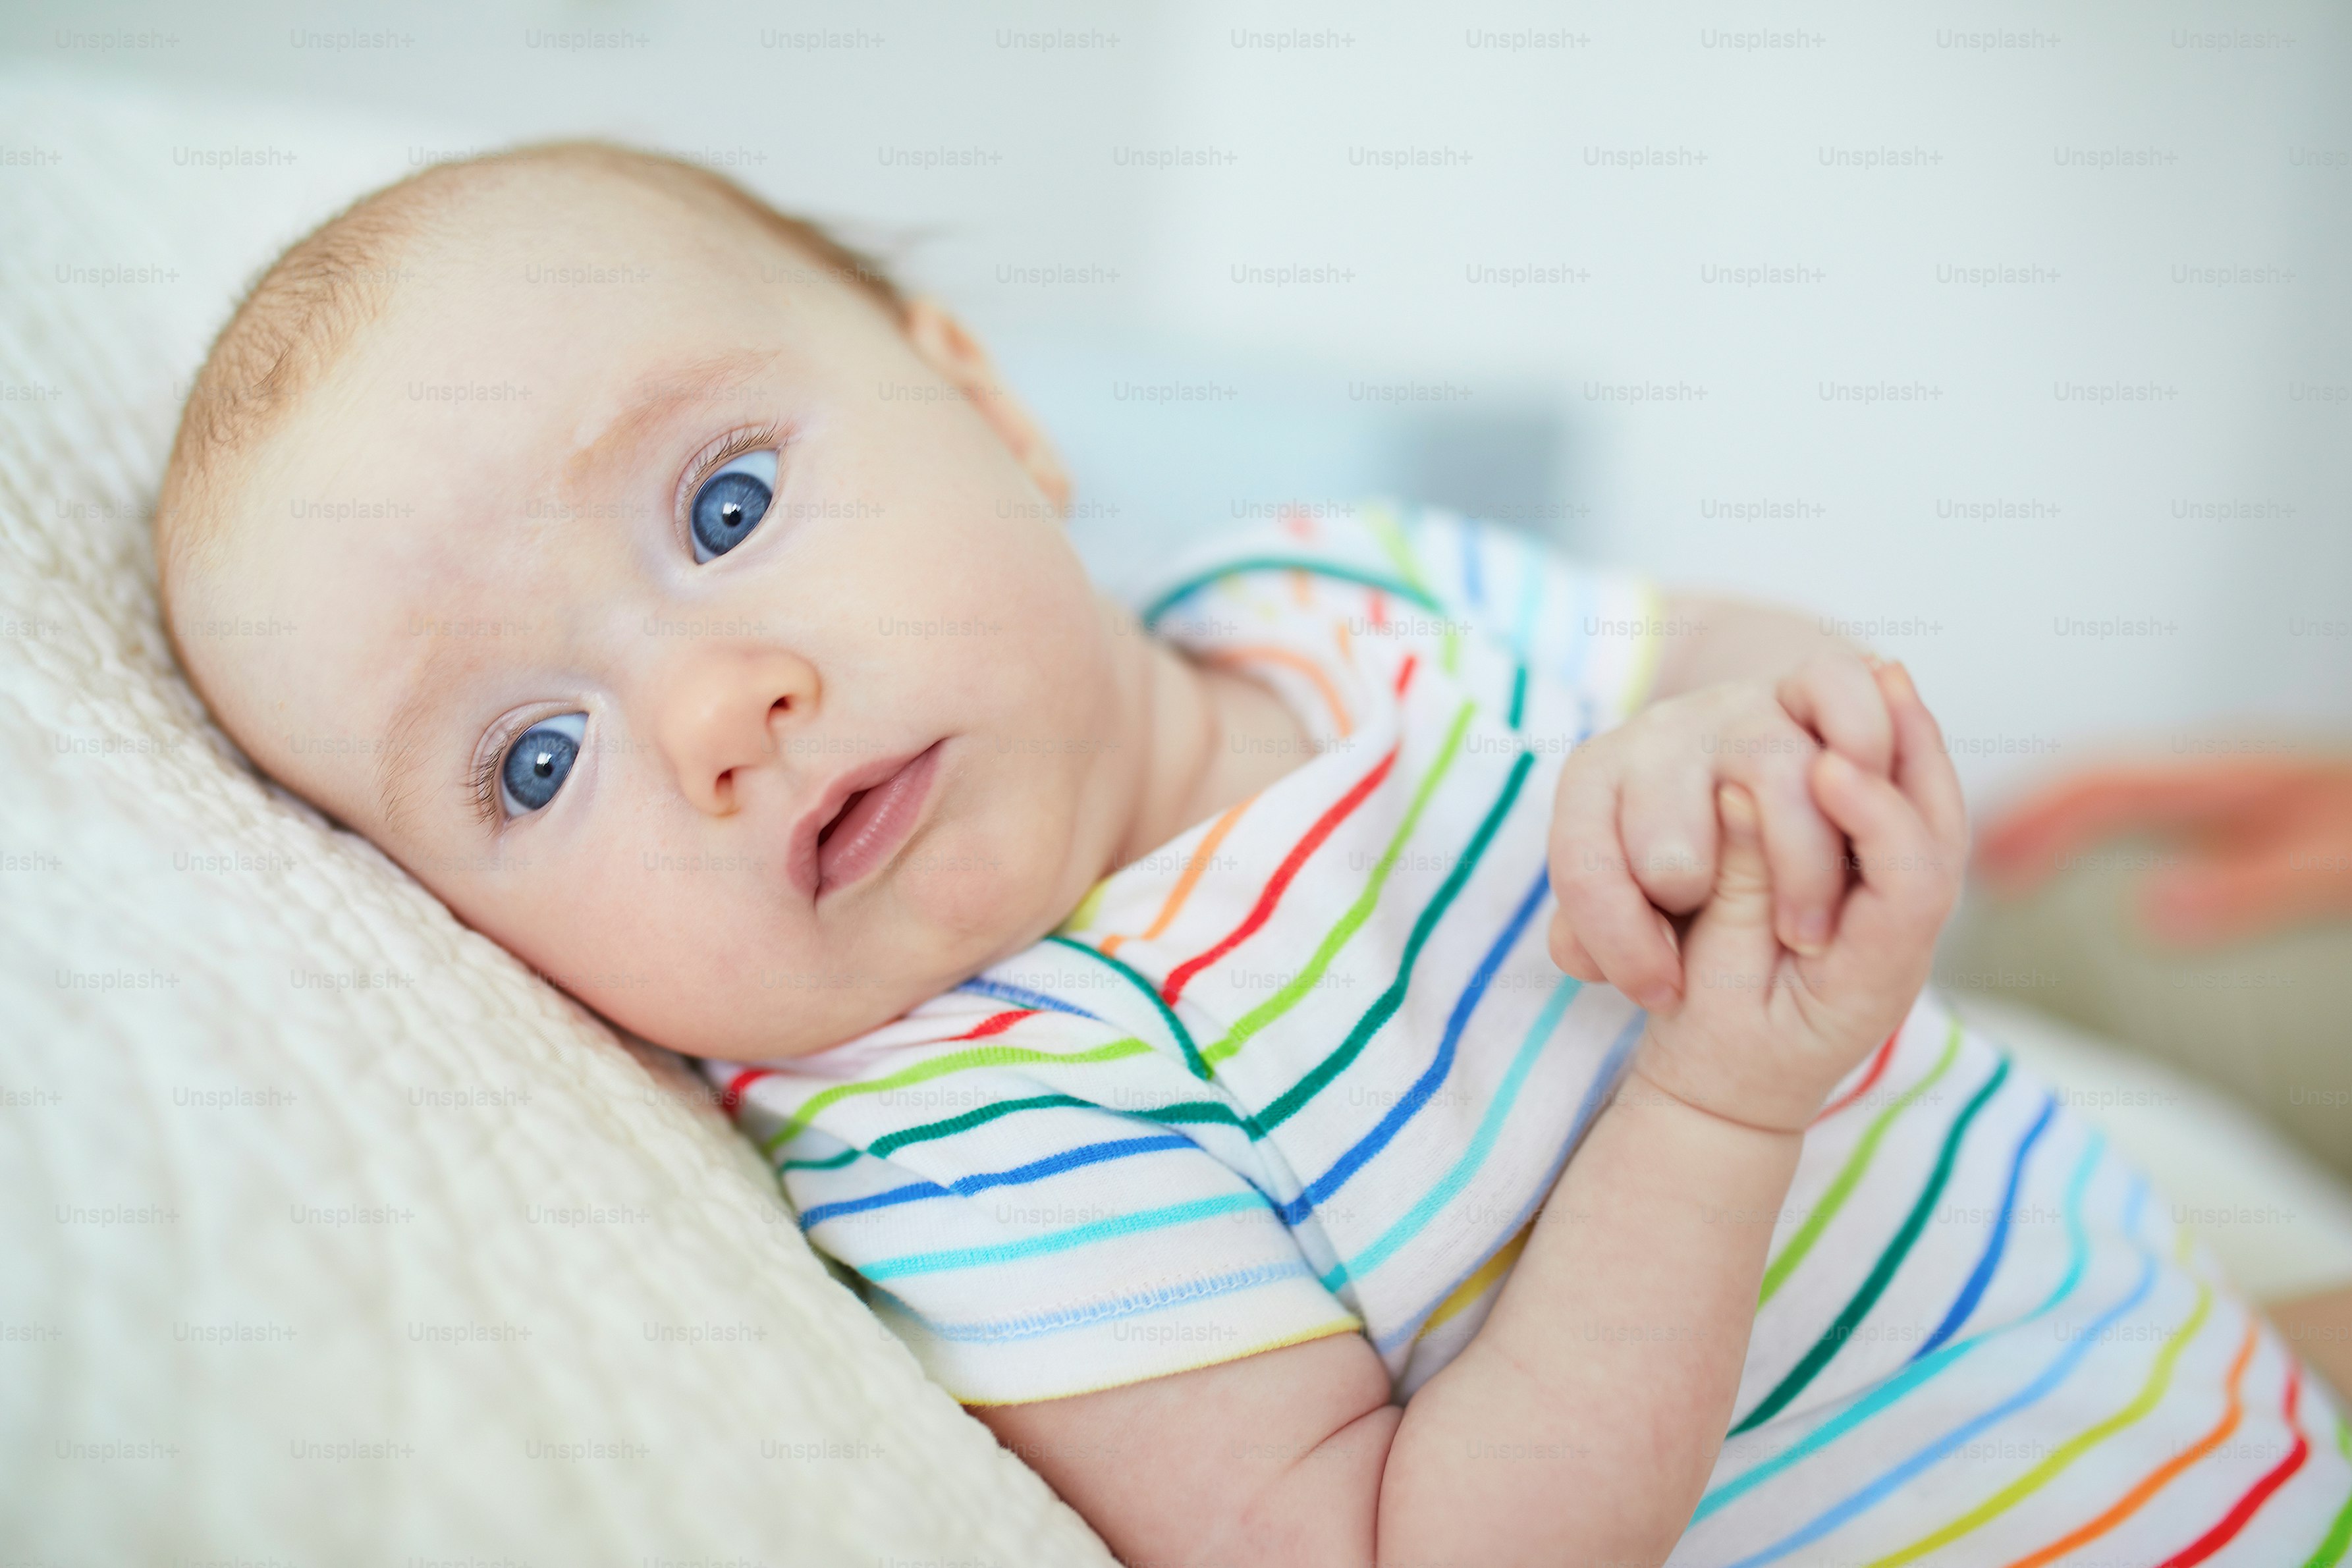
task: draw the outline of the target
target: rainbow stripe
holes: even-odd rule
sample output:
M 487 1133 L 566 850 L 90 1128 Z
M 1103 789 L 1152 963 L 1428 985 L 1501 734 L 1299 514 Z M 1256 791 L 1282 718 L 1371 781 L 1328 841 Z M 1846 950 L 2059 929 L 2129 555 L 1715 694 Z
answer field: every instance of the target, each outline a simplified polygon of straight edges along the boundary
M 1097 883 L 1051 936 L 839 1050 L 781 1067 L 711 1067 L 736 1114 L 774 1161 L 807 1239 L 849 1270 L 933 1377 L 967 1404 L 1015 1403 L 1105 1389 L 1345 1333 L 1362 1335 L 1402 1396 L 1440 1373 L 1510 1283 L 1554 1186 L 1637 1050 L 1646 1019 L 1615 991 L 1562 977 L 1549 962 L 1550 800 L 1567 751 L 1628 714 L 1655 678 L 1660 601 L 1645 585 L 1570 566 L 1536 542 L 1443 516 L 1370 507 L 1349 518 L 1288 515 L 1265 532 L 1206 548 L 1139 599 L 1146 620 L 1197 658 L 1261 678 L 1331 751 Z M 2030 1568 L 2079 1557 L 2335 1568 L 2352 1550 L 2352 1429 L 2257 1316 L 2196 1266 L 2192 1245 L 2097 1131 L 1933 1000 L 1923 1000 L 1814 1120 L 1762 1274 L 1741 1400 L 1677 1563 L 1998 1562 Z

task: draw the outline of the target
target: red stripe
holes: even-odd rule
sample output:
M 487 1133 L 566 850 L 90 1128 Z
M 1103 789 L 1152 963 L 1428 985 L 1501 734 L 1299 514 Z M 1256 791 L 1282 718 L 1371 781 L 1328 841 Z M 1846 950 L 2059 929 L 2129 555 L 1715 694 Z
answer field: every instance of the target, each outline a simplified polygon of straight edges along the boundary
M 1399 670 L 1393 687 L 1399 696 L 1403 695 L 1415 671 L 1417 655 L 1408 651 Z
M 1899 1027 L 1881 1046 L 1869 1070 L 1860 1082 L 1845 1095 L 1823 1108 L 1813 1120 L 1814 1126 L 1860 1099 L 1877 1082 L 1890 1062 L 1900 1031 Z
M 1308 858 L 1336 829 L 1379 786 L 1397 759 L 1398 750 L 1393 747 L 1376 766 L 1316 822 L 1286 856 L 1265 886 L 1251 913 L 1234 930 L 1211 948 L 1175 968 L 1162 986 L 1161 999 L 1173 1006 L 1186 983 L 1204 967 L 1233 950 L 1265 923 L 1288 883 Z
M 761 1067 L 746 1069 L 730 1079 L 722 1093 L 721 1109 L 730 1117 L 734 1115 L 740 1104 L 742 1092 L 752 1083 L 762 1078 L 775 1074 L 777 1069 Z
M 1040 1010 L 1035 1009 L 1013 1009 L 992 1016 L 965 1033 L 951 1037 L 941 1044 L 988 1038 L 1003 1032 L 1014 1023 L 1026 1017 L 1033 1016 Z
M 2232 1540 L 2267 1499 L 2300 1469 L 2309 1454 L 2308 1439 L 2296 1420 L 2301 1378 L 2301 1364 L 2290 1361 L 2291 1371 L 2284 1405 L 2285 1421 L 2295 1433 L 2295 1446 L 2280 1464 L 2259 1479 L 2213 1528 L 2175 1556 L 2167 1560 L 2159 1568 L 2189 1568 L 2207 1560 Z

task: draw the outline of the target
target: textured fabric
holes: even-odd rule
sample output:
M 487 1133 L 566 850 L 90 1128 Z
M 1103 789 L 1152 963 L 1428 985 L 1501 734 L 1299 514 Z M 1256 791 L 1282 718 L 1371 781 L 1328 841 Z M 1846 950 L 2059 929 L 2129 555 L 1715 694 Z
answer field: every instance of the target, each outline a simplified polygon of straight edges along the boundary
M 1642 1016 L 1612 990 L 1564 978 L 1548 962 L 1545 843 L 1553 783 L 1568 749 L 1639 701 L 1657 614 L 1639 584 L 1573 569 L 1519 537 L 1435 514 L 1405 520 L 1375 507 L 1215 541 L 1145 598 L 1147 620 L 1204 659 L 1256 672 L 1285 694 L 1312 733 L 1316 756 L 1257 796 L 1108 878 L 1054 937 L 865 1038 L 782 1069 L 710 1068 L 776 1163 L 812 1241 L 862 1276 L 877 1311 L 950 1391 L 974 1404 L 1046 1399 L 1230 1360 L 1325 1333 L 1363 1333 L 1407 1396 L 1476 1333 L 1551 1185 L 1626 1061 Z M 1719 1222 L 1772 1227 L 1773 1242 L 1730 1437 L 1676 1563 L 2302 1562 L 2351 1527 L 2352 1470 L 2336 1407 L 2102 1134 L 1931 997 L 1841 1086 L 1809 1134 L 1786 1206 Z M 1612 1333 L 1671 1341 L 1673 1323 L 1608 1327 Z
M 0 1558 L 51 1563 L 559 1564 L 975 1563 L 1108 1566 L 1110 1559 L 1076 1515 L 940 1392 L 798 1239 L 771 1180 L 691 1075 L 661 1052 L 634 1052 L 373 850 L 259 780 L 206 719 L 163 642 L 147 522 L 181 393 L 251 272 L 305 227 L 455 137 L 293 112 L 227 112 L 92 82 L 66 90 L 0 88 Z M 290 158 L 253 169 L 207 169 L 173 152 L 285 148 Z

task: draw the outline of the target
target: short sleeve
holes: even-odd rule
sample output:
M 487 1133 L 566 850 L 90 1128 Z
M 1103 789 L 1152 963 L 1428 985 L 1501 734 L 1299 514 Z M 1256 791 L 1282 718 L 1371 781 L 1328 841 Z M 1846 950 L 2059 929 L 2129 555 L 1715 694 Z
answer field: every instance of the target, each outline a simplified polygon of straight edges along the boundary
M 1137 1383 L 1361 1327 L 1312 1269 L 1257 1176 L 1245 1121 L 1215 1089 L 1145 1043 L 1094 1018 L 1034 1012 L 984 1038 L 845 1047 L 772 1072 L 740 1074 L 730 1089 L 740 1123 L 772 1157 L 809 1242 L 858 1276 L 876 1315 L 908 1344 L 931 1378 L 965 1405 L 1022 1404 Z M 929 1008 L 934 1033 L 940 1009 L 973 999 L 950 997 Z M 1006 1015 L 981 1009 L 976 1028 Z

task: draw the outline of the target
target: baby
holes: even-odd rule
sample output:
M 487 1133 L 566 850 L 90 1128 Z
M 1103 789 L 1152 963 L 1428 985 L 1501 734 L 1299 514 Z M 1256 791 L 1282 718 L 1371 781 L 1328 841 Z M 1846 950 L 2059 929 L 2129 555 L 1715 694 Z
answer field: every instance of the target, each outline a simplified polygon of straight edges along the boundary
M 1043 1474 L 1130 1563 L 2334 1563 L 2352 1531 L 2352 1466 L 2335 1405 L 2090 1127 L 1920 991 L 1965 850 L 1958 786 L 1908 676 L 1785 616 L 1578 569 L 1527 539 L 1436 513 L 1321 512 L 1197 548 L 1129 607 L 1097 592 L 1055 525 L 1069 487 L 1048 444 L 953 316 L 709 172 L 615 149 L 564 145 L 435 168 L 366 199 L 281 256 L 225 329 L 191 394 L 158 510 L 165 612 L 185 665 L 221 723 L 264 769 L 402 862 L 463 918 L 625 1030 L 701 1058 L 781 1172 L 810 1241 L 846 1268 L 935 1378 Z M 297 629 L 271 655 L 190 629 L 263 615 Z M 355 500 L 381 524 L 320 526 L 300 500 Z

